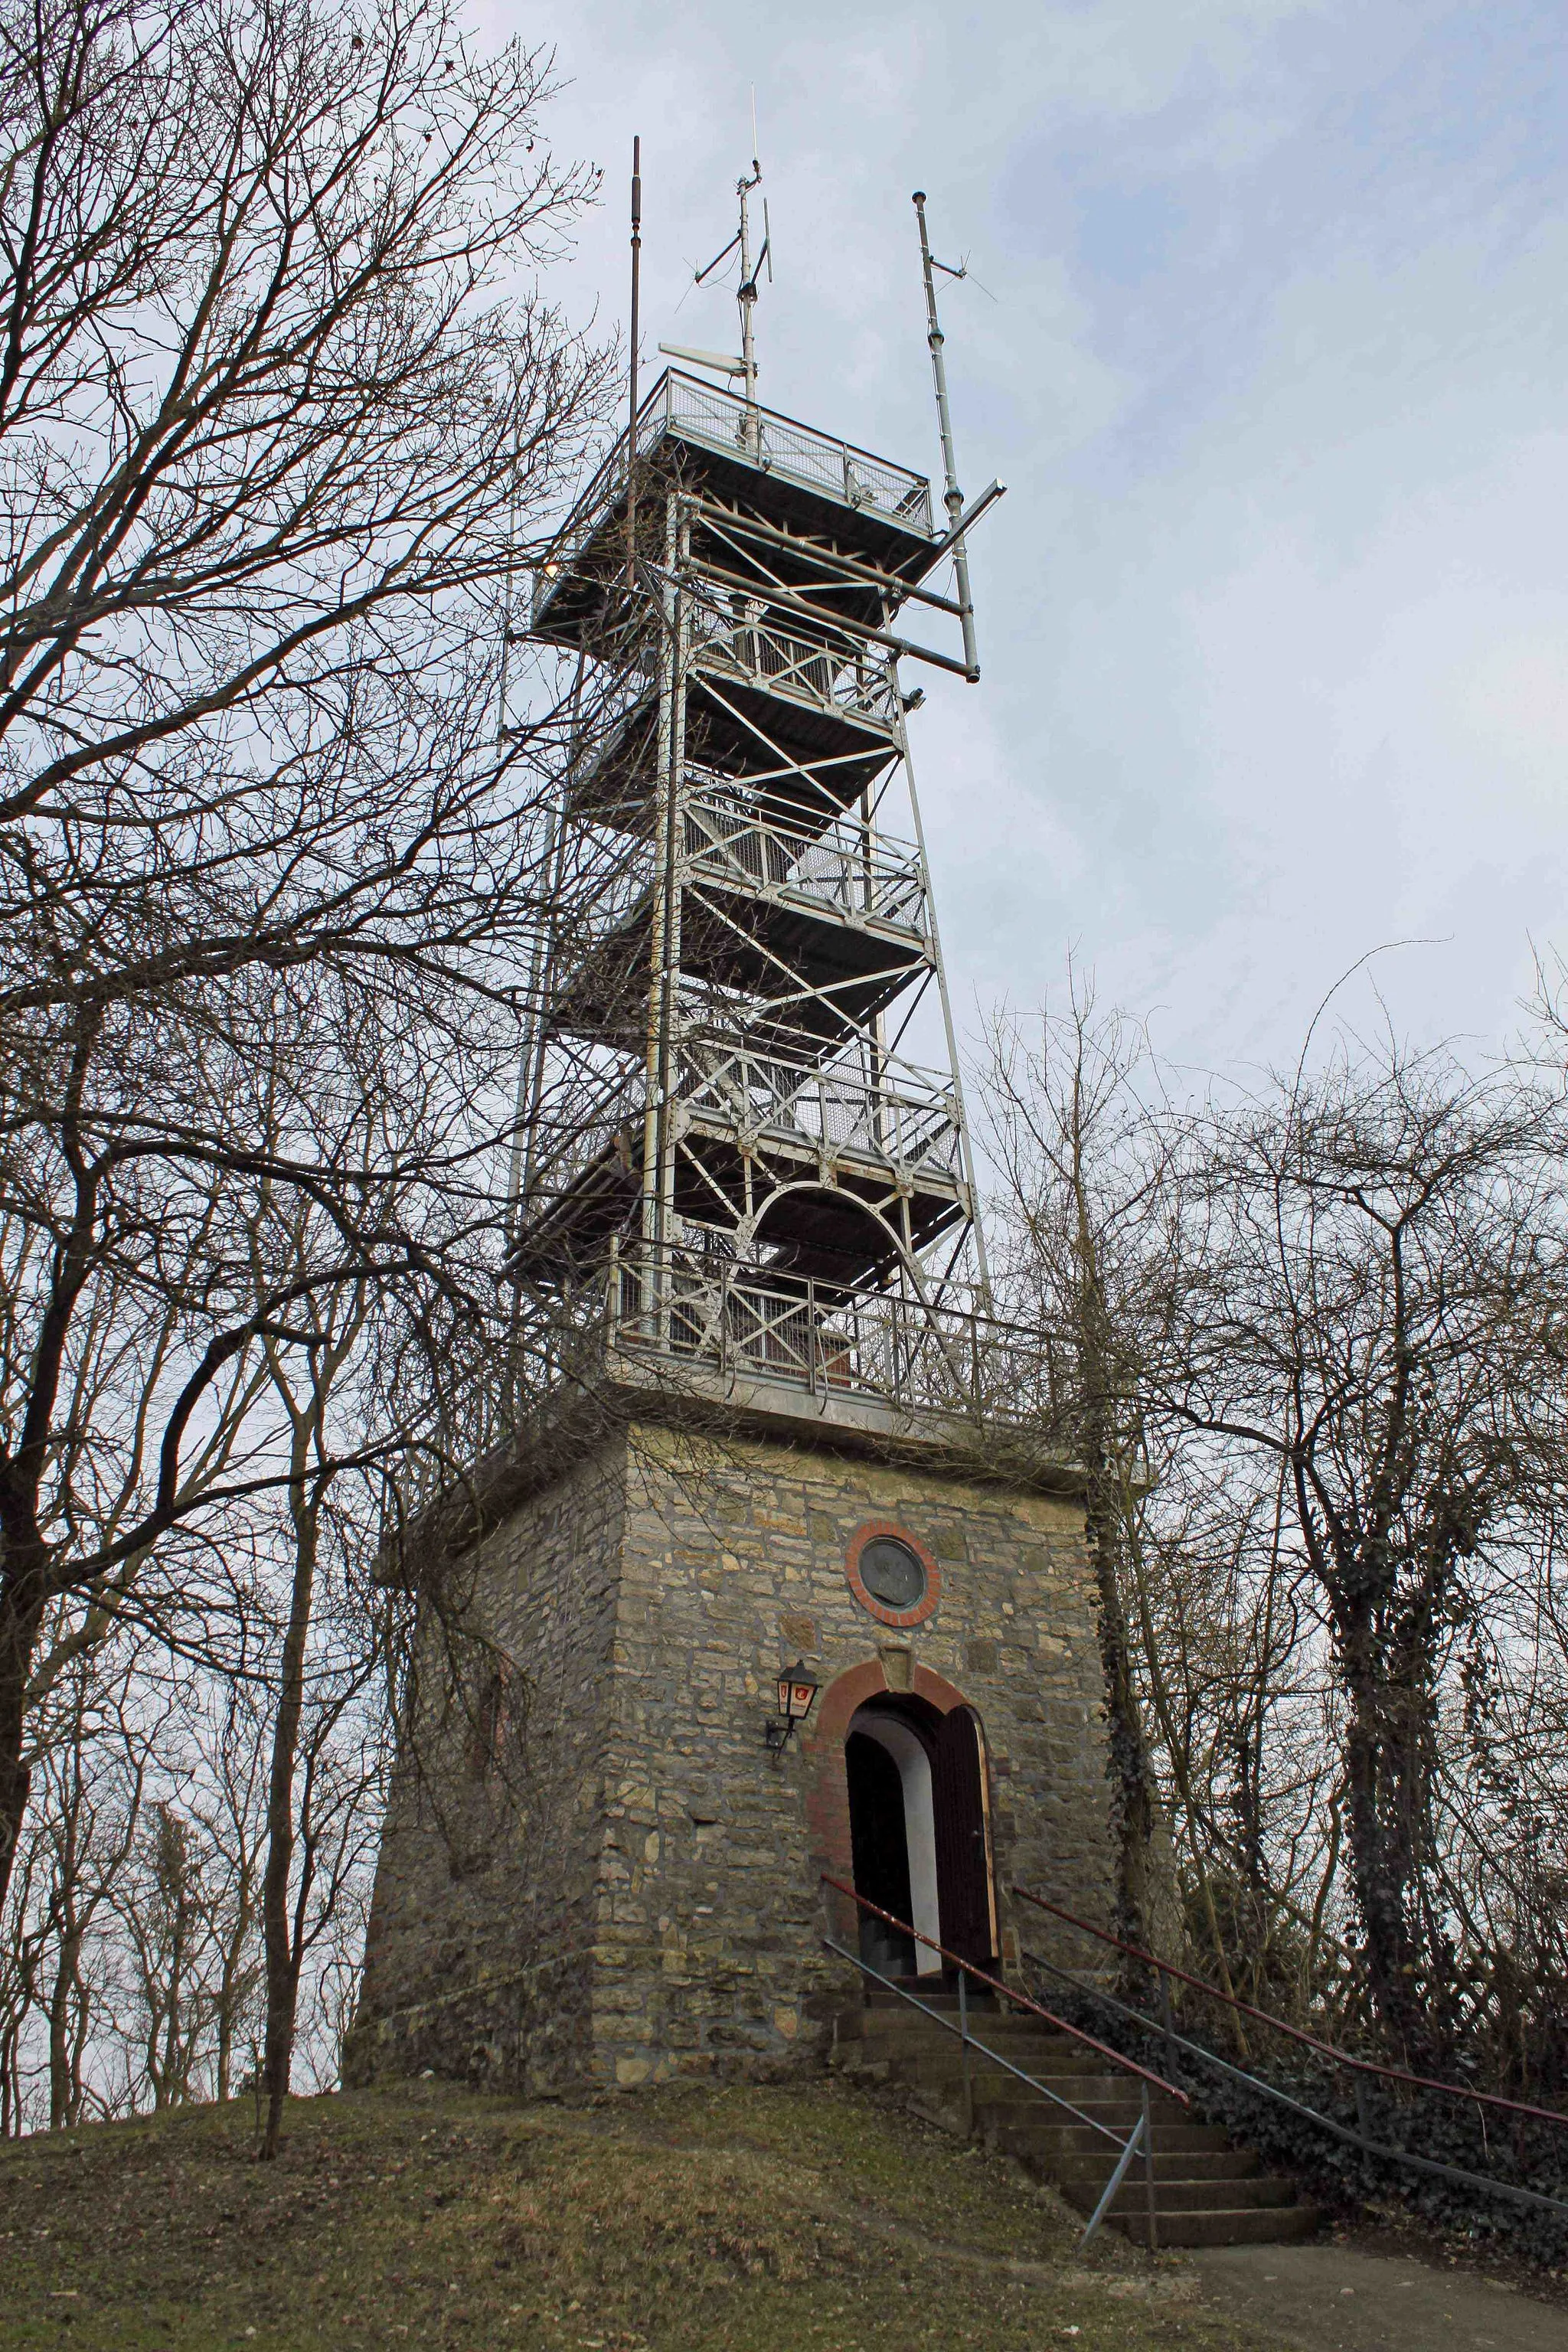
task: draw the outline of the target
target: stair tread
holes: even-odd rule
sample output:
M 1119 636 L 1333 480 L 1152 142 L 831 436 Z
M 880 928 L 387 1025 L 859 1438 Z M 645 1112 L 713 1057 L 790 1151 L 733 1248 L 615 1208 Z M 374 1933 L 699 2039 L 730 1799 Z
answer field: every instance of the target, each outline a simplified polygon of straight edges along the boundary
M 952 1995 L 933 1997 L 943 2023 L 902 2006 L 893 1997 L 859 2013 L 844 2038 L 890 2076 L 931 2095 L 950 2123 L 967 2077 L 972 2127 L 989 2144 L 1005 2149 L 1056 2182 L 1080 2210 L 1092 2212 L 1120 2156 L 1118 2145 L 1143 2115 L 1144 2084 L 1067 2036 L 1021 2013 L 970 2009 L 973 2041 L 967 2052 L 947 2027 L 960 2013 Z M 1266 2171 L 1254 2151 L 1233 2147 L 1223 2126 L 1195 2121 L 1176 2098 L 1150 2086 L 1149 2109 L 1155 2134 L 1152 2188 L 1156 2240 L 1172 2246 L 1267 2242 L 1308 2235 L 1319 2226 L 1318 2210 L 1301 2200 L 1294 2182 Z M 1104 2220 L 1138 2242 L 1147 2239 L 1149 2179 L 1136 2158 Z

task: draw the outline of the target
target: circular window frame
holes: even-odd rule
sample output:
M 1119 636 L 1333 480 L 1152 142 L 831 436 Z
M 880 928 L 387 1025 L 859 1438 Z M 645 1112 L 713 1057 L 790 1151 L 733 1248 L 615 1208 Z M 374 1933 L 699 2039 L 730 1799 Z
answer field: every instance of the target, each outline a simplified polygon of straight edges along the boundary
M 928 1548 L 903 1525 L 885 1519 L 862 1523 L 850 1540 L 846 1564 L 846 1576 L 858 1603 L 879 1623 L 900 1630 L 909 1630 L 929 1620 L 941 1600 L 941 1577 L 936 1561 Z M 864 1549 L 872 1541 L 889 1538 L 906 1546 L 921 1562 L 926 1580 L 925 1591 L 917 1603 L 906 1610 L 892 1609 L 870 1592 L 861 1578 L 859 1563 Z

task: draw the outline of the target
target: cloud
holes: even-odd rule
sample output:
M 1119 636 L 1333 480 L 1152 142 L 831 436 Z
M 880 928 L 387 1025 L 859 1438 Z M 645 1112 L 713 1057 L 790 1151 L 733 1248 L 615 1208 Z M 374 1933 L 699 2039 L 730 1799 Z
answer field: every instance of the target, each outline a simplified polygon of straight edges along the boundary
M 755 82 L 780 270 L 760 313 L 765 398 L 912 464 L 935 458 L 908 190 L 926 185 L 939 251 L 972 255 L 978 287 L 943 286 L 963 479 L 1012 486 L 974 545 L 985 677 L 977 689 L 936 685 L 914 736 L 953 991 L 1038 999 L 1072 944 L 1135 1009 L 1159 1003 L 1164 1034 L 1196 1062 L 1288 1055 L 1327 984 L 1380 939 L 1436 938 L 1379 965 L 1395 1015 L 1417 1032 L 1501 1033 L 1528 977 L 1527 939 L 1561 929 L 1567 700 L 1562 685 L 1568 449 L 1559 425 L 1568 347 L 1560 291 L 1568 260 L 1568 65 L 1555 13 L 1532 5 L 1121 0 L 950 12 L 929 4 L 650 12 L 589 0 L 565 27 L 557 137 L 610 164 L 609 195 L 569 277 L 574 299 L 624 311 L 623 158 L 634 128 L 645 135 L 648 341 L 721 341 L 733 317 L 724 290 L 688 293 L 689 270 L 726 236 Z

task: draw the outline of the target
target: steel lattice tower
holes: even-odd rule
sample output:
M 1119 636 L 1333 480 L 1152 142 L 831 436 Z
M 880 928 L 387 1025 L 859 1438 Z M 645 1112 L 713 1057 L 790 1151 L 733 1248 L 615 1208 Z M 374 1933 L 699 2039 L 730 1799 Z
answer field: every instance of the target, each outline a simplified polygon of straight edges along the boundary
M 966 565 L 956 601 L 923 584 L 963 543 L 964 517 L 948 458 L 948 515 L 939 520 L 925 478 L 760 405 L 751 326 L 756 278 L 744 242 L 743 186 L 741 393 L 672 368 L 660 377 L 561 532 L 537 582 L 531 628 L 598 677 L 597 720 L 571 761 L 562 797 L 563 852 L 585 913 L 552 946 L 522 1112 L 531 1144 L 520 1189 L 511 1266 L 523 1286 L 564 1291 L 608 1279 L 617 1329 L 662 1353 L 837 1389 L 907 1390 L 921 1362 L 957 1370 L 955 1320 L 987 1304 L 973 1171 L 906 726 L 921 696 L 905 689 L 901 666 L 911 658 L 975 677 Z M 894 625 L 909 604 L 963 624 L 963 658 L 910 642 Z M 935 1066 L 914 1058 L 915 1037 L 939 1040 Z

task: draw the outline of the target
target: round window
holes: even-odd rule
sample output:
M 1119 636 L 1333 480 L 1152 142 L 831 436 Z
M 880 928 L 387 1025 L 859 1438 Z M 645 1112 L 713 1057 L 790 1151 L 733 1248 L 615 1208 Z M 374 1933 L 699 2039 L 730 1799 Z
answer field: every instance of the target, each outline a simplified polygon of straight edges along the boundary
M 941 1573 L 934 1559 L 921 1539 L 892 1521 L 879 1520 L 863 1523 L 851 1539 L 845 1565 L 847 1579 L 856 1599 L 879 1622 L 906 1630 L 924 1622 L 937 1610 L 941 1593 Z
M 890 1609 L 904 1611 L 915 1608 L 924 1597 L 928 1580 L 924 1563 L 910 1546 L 896 1537 L 879 1536 L 865 1543 L 859 1554 L 858 1566 L 860 1578 L 868 1594 Z

